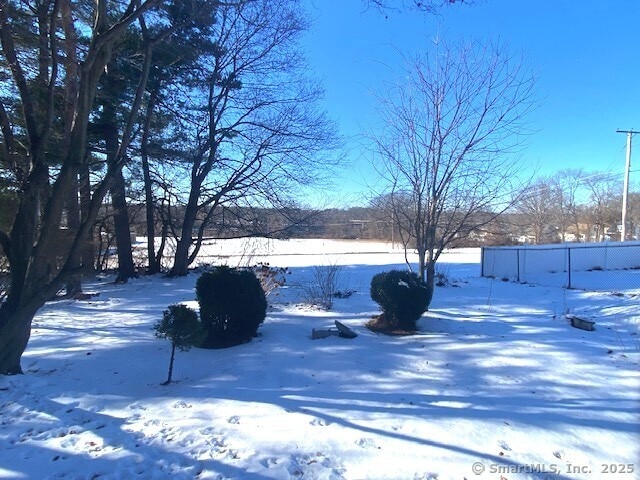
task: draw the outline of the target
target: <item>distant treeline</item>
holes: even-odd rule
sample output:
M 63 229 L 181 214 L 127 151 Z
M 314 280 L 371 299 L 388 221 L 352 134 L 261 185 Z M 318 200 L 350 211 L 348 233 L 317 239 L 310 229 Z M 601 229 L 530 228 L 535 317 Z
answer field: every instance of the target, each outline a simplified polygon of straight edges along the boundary
M 209 219 L 205 232 L 205 237 L 214 238 L 232 238 L 256 236 L 263 236 L 275 238 L 316 238 L 377 240 L 401 243 L 398 226 L 390 213 L 374 207 L 354 207 L 343 209 L 331 209 L 317 210 L 297 208 L 277 209 L 237 207 L 220 209 L 219 214 Z M 482 229 L 456 241 L 456 246 L 505 245 L 516 243 L 509 231 L 509 214 Z M 132 219 L 132 230 L 141 234 L 147 230 L 144 221 L 144 207 L 139 205 L 131 207 Z M 179 224 L 182 211 L 176 207 L 171 216 L 174 221 Z

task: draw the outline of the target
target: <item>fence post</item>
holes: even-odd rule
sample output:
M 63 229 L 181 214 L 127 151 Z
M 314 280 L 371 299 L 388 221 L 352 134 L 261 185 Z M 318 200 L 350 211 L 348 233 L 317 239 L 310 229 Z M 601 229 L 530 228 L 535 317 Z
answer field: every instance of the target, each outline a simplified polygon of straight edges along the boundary
M 517 264 L 517 282 L 520 283 L 520 249 L 518 248 L 516 248 Z
M 568 283 L 567 288 L 570 289 L 572 288 L 571 273 L 572 269 L 571 264 L 571 248 L 567 247 L 568 261 Z
M 484 267 L 485 255 L 485 246 L 481 247 L 481 277 L 484 277 L 484 273 L 485 271 Z

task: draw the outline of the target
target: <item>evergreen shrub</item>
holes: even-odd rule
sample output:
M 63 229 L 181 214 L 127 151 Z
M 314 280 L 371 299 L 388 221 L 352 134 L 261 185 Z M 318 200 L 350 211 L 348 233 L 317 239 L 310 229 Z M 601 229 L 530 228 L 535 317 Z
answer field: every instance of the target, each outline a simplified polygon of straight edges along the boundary
M 370 289 L 371 297 L 382 309 L 386 328 L 410 331 L 415 331 L 417 321 L 427 309 L 429 304 L 429 298 L 427 285 L 419 276 L 412 272 L 401 270 L 393 270 L 380 273 L 373 277 Z
M 253 271 L 244 269 L 234 269 L 227 267 L 217 267 L 212 270 L 202 274 L 196 282 L 196 294 L 200 307 L 200 319 L 208 334 L 201 345 L 205 348 L 224 348 L 248 342 L 257 335 L 257 329 L 266 317 L 267 303 L 265 292 Z

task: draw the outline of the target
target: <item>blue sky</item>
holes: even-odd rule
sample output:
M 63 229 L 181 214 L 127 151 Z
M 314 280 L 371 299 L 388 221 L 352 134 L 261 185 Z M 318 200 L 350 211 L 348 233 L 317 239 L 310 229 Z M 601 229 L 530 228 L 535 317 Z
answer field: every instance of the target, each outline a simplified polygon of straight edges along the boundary
M 447 40 L 500 39 L 515 53 L 522 52 L 528 66 L 536 75 L 541 106 L 529 117 L 535 133 L 528 139 L 523 155 L 523 169 L 537 168 L 540 174 L 548 175 L 565 168 L 583 168 L 587 170 L 612 172 L 624 176 L 626 136 L 615 130 L 640 129 L 640 0 L 475 0 L 474 5 L 456 5 L 443 8 L 438 16 L 410 11 L 389 11 L 386 17 L 375 9 L 367 9 L 365 0 L 304 0 L 314 23 L 303 43 L 313 73 L 322 82 L 326 92 L 324 107 L 347 139 L 348 161 L 350 166 L 335 186 L 348 197 L 345 201 L 357 203 L 358 192 L 366 191 L 374 179 L 369 164 L 370 154 L 364 151 L 357 137 L 367 125 L 375 123 L 376 92 L 384 88 L 384 82 L 392 80 L 400 74 L 403 66 L 402 54 L 409 55 L 427 49 L 431 38 L 444 36 Z M 640 136 L 634 136 L 631 182 L 637 184 L 640 169 Z

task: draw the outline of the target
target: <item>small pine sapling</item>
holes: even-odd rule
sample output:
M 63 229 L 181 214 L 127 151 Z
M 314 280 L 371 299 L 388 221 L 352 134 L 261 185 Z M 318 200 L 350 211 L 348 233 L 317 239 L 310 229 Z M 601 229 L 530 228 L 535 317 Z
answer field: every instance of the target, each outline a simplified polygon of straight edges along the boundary
M 172 345 L 171 355 L 167 380 L 161 385 L 169 385 L 172 380 L 173 367 L 176 348 L 182 351 L 188 351 L 191 347 L 199 345 L 205 337 L 205 332 L 196 312 L 185 305 L 179 304 L 172 304 L 163 313 L 163 319 L 154 325 L 155 335 L 158 338 L 170 340 Z

